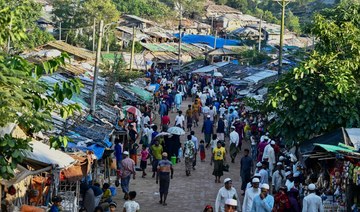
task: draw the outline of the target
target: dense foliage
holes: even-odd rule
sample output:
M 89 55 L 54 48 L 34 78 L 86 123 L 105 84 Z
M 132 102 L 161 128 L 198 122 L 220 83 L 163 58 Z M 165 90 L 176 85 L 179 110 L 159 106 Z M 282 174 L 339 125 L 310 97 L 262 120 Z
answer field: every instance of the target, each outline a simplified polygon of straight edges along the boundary
M 6 54 L 4 51 L 0 51 L 0 118 L 0 127 L 4 127 L 10 124 L 18 125 L 27 135 L 31 135 L 40 131 L 51 129 L 51 112 L 58 111 L 64 119 L 73 114 L 73 112 L 80 109 L 79 105 L 73 104 L 66 106 L 62 106 L 61 103 L 66 98 L 70 99 L 74 93 L 78 93 L 82 85 L 80 81 L 75 79 L 51 87 L 40 80 L 41 75 L 51 74 L 61 66 L 65 65 L 65 60 L 69 59 L 66 55 L 38 64 L 34 64 L 27 61 L 20 57 Z M 34 36 L 34 33 L 41 35 L 36 28 L 31 31 L 27 31 L 27 27 L 31 24 L 29 21 L 36 20 L 37 14 L 32 13 L 36 11 L 36 4 L 29 0 L 10 1 L 0 0 L 1 9 L 0 12 L 0 46 L 6 46 L 9 39 L 21 47 L 23 42 L 40 42 L 36 39 L 42 36 Z M 8 179 L 12 177 L 17 164 L 23 159 L 22 150 L 32 149 L 29 143 L 29 139 L 15 138 L 10 134 L 0 137 L 0 178 Z M 66 144 L 66 138 L 59 137 L 50 140 L 52 147 L 58 147 L 63 144 Z
M 280 81 L 271 86 L 267 102 L 268 111 L 277 113 L 278 117 L 272 127 L 275 133 L 278 133 L 289 140 L 295 140 L 302 141 L 325 132 L 331 131 L 340 127 L 360 127 L 360 39 L 359 35 L 360 31 L 360 2 L 353 2 L 351 3 L 343 3 L 332 9 L 327 9 L 316 15 L 312 24 L 309 28 L 309 32 L 315 36 L 318 40 L 315 50 L 307 60 L 291 72 L 283 75 Z
M 29 48 L 33 48 L 36 46 L 41 45 L 53 39 L 50 34 L 39 29 L 36 24 L 36 20 L 40 17 L 41 11 L 41 6 L 33 1 L 31 0 L 20 0 L 16 1 L 0 0 L 0 17 L 1 15 L 0 24 L 0 41 L 1 45 L 0 48 L 8 52 L 15 52 Z M 8 49 L 8 42 L 10 42 L 10 49 Z

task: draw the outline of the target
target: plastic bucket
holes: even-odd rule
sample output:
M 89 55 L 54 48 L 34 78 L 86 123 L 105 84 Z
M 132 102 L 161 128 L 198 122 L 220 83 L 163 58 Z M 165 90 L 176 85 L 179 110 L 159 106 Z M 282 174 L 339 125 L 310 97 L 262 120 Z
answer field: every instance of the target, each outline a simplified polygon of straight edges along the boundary
M 175 165 L 177 160 L 176 156 L 172 156 L 171 159 L 172 164 Z

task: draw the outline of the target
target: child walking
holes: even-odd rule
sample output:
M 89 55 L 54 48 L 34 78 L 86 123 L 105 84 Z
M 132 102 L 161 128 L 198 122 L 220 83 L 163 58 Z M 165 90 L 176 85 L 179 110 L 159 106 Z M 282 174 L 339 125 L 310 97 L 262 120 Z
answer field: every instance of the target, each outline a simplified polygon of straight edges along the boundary
M 201 162 L 204 162 L 205 160 L 205 144 L 204 140 L 201 140 L 199 146 L 200 156 Z
M 143 145 L 142 147 L 141 154 L 141 158 L 140 167 L 142 170 L 143 171 L 142 178 L 145 178 L 146 174 L 147 175 L 145 171 L 147 167 L 147 160 L 149 156 L 149 151 L 147 149 L 146 145 Z

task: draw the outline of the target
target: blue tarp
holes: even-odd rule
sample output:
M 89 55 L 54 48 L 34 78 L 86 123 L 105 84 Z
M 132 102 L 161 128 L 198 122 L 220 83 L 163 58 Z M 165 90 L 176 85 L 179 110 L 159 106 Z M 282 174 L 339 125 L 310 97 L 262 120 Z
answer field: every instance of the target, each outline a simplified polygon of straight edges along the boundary
M 102 159 L 103 153 L 104 155 L 105 148 L 100 146 L 96 144 L 93 144 L 89 146 L 85 147 L 81 146 L 77 146 L 76 143 L 70 142 L 68 142 L 68 144 L 67 148 L 76 149 L 84 152 L 88 151 L 92 151 L 97 158 L 98 159 Z
M 214 36 L 206 35 L 183 35 L 182 40 L 182 42 L 187 43 L 193 44 L 194 43 L 199 43 L 206 44 L 210 46 L 214 47 L 215 39 L 215 37 Z M 237 40 L 234 40 L 219 38 L 217 36 L 216 41 L 216 48 L 221 48 L 225 45 L 232 46 L 237 46 L 241 45 L 241 42 Z M 179 38 L 179 34 L 178 33 L 173 35 L 176 37 Z

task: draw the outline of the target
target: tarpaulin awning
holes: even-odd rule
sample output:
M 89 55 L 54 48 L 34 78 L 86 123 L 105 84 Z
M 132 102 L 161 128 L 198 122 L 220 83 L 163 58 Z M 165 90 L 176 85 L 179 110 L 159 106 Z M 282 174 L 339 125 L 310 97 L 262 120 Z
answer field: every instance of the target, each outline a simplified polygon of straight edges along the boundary
M 61 169 L 69 166 L 75 162 L 75 160 L 71 157 L 62 151 L 56 150 L 45 144 L 41 142 L 37 141 L 33 141 L 29 143 L 32 147 L 33 149 L 32 151 L 26 150 L 28 151 L 23 151 L 23 153 L 25 157 L 25 161 L 28 161 L 33 162 L 37 164 L 44 165 L 57 165 Z
M 353 150 L 349 145 L 349 147 L 345 145 L 341 145 L 341 143 L 337 144 L 339 145 L 334 145 L 322 144 L 314 143 L 314 146 L 318 146 L 322 148 L 328 152 L 336 153 L 341 152 L 354 152 L 354 148 Z
M 90 151 L 92 151 L 99 161 L 99 159 L 102 159 L 105 149 L 105 148 L 100 146 L 96 144 L 93 144 L 89 146 L 77 146 L 77 144 L 72 142 L 68 142 L 68 144 L 67 148 L 75 149 L 79 150 L 83 152 Z
M 151 93 L 147 91 L 143 88 L 130 85 L 128 88 L 133 92 L 136 94 L 142 99 L 146 101 L 151 101 L 153 97 L 152 93 Z
M 214 63 L 214 64 L 203 67 L 193 71 L 192 73 L 207 73 L 213 71 L 218 68 L 222 67 L 230 63 L 228 62 L 217 62 L 219 63 Z
M 342 129 L 340 128 L 338 129 L 333 131 L 311 139 L 306 141 L 302 142 L 300 146 L 300 150 L 301 154 L 309 153 L 313 151 L 315 146 L 314 145 L 315 143 L 320 144 L 336 145 L 339 143 L 344 143 L 344 139 Z

